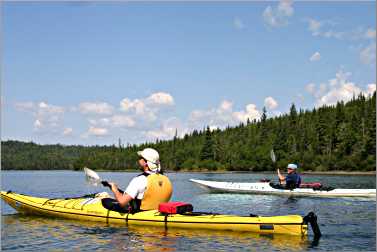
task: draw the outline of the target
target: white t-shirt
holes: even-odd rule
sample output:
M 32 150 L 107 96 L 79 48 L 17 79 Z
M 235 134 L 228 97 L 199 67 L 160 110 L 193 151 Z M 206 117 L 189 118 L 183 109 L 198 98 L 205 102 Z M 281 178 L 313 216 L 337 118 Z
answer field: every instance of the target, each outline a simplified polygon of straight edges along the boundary
M 141 175 L 132 179 L 124 193 L 126 193 L 134 199 L 136 198 L 141 200 L 142 198 L 143 200 L 144 192 L 146 191 L 147 185 L 147 177 L 143 175 Z

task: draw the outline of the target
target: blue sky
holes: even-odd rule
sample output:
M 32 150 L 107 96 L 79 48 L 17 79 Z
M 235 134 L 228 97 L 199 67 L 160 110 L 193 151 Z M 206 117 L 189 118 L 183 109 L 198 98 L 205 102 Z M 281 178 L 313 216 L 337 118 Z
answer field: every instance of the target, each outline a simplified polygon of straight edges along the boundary
M 293 102 L 298 108 L 309 109 L 341 100 L 347 101 L 356 93 L 372 94 L 376 86 L 376 29 L 375 2 L 309 2 L 275 1 L 271 2 L 126 2 L 6 2 L 2 4 L 2 67 L 1 72 L 2 140 L 12 139 L 47 144 L 57 143 L 90 145 L 117 144 L 119 138 L 125 143 L 138 143 L 172 138 L 177 130 L 179 136 L 196 129 L 234 126 L 249 119 L 258 119 L 265 105 L 269 117 L 287 113 Z

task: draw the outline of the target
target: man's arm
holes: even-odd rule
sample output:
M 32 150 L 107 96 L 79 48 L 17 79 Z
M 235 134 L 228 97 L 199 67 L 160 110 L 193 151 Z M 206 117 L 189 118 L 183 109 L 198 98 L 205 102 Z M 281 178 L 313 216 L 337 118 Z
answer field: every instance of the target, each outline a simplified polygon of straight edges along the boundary
M 108 183 L 111 185 L 111 189 L 114 194 L 115 198 L 119 203 L 121 207 L 125 207 L 133 198 L 129 195 L 127 193 L 121 194 L 123 193 L 119 192 L 117 185 L 114 183 L 110 183 L 112 182 Z
M 279 177 L 279 181 L 284 181 L 286 178 L 282 175 L 281 174 L 279 169 L 277 169 L 278 177 Z

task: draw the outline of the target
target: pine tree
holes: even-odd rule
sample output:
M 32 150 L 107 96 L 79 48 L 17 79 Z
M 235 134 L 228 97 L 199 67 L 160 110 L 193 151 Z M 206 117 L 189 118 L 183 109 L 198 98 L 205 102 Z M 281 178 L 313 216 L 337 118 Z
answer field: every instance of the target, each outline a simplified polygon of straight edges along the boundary
M 263 107 L 262 114 L 260 120 L 260 130 L 259 143 L 262 144 L 265 142 L 268 135 L 268 131 L 266 122 L 267 120 L 267 111 L 265 107 Z
M 213 160 L 214 158 L 214 144 L 212 139 L 212 135 L 209 127 L 208 126 L 205 132 L 205 140 L 201 151 L 200 158 L 202 160 Z
M 323 109 L 320 109 L 318 110 L 316 127 L 317 147 L 317 154 L 323 155 L 321 154 L 326 154 L 327 148 L 326 126 L 326 121 Z

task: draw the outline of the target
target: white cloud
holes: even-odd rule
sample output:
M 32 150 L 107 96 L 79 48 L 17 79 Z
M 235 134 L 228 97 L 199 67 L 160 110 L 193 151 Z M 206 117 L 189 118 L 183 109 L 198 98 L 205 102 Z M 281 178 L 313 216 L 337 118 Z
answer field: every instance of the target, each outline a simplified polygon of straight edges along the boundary
M 231 101 L 223 100 L 217 108 L 213 108 L 208 110 L 195 110 L 191 112 L 188 121 L 188 128 L 192 130 L 195 129 L 199 129 L 204 127 L 209 126 L 213 128 L 218 128 L 222 129 L 228 126 L 234 126 L 242 122 L 246 124 L 247 119 L 251 120 L 260 118 L 261 113 L 257 110 L 256 105 L 252 104 L 245 105 L 245 110 L 237 111 L 233 111 L 233 104 Z
M 143 119 L 148 121 L 151 122 L 155 121 L 157 119 L 157 115 L 156 115 L 159 109 L 160 108 L 156 105 L 148 107 L 144 100 L 134 99 L 136 100 L 131 100 L 127 98 L 126 98 L 121 101 L 120 106 L 121 111 L 127 112 L 128 113 L 135 114 L 139 119 Z
M 50 114 L 60 114 L 64 113 L 65 109 L 63 107 L 51 105 L 44 102 L 40 102 L 38 105 L 39 109 L 39 113 Z
M 245 111 L 241 111 L 233 112 L 233 116 L 240 122 L 246 123 L 248 119 L 251 120 L 255 119 L 259 119 L 261 114 L 260 113 L 257 109 L 255 104 L 247 104 L 246 107 Z
M 241 30 L 245 28 L 245 26 L 243 22 L 239 17 L 235 17 L 233 20 L 233 24 L 234 26 L 237 30 Z
M 37 116 L 40 118 L 44 118 L 45 120 L 47 116 L 48 117 L 52 118 L 53 121 L 57 121 L 55 120 L 57 116 L 63 114 L 64 112 L 64 108 L 57 106 L 49 105 L 45 103 L 41 102 L 39 105 L 38 111 L 37 112 Z
M 205 111 L 197 110 L 195 110 L 190 113 L 189 119 L 195 121 L 200 119 L 206 116 L 209 116 L 210 114 L 209 112 Z
M 334 79 L 330 79 L 327 83 L 321 83 L 317 91 L 314 84 L 307 85 L 307 91 L 313 95 L 316 99 L 316 106 L 329 105 L 333 105 L 342 100 L 346 102 L 350 100 L 355 96 L 361 93 L 366 94 L 371 94 L 375 88 L 375 84 L 369 84 L 366 90 L 362 90 L 359 86 L 348 80 L 351 76 L 351 72 L 344 72 L 340 70 L 336 73 L 336 77 Z
M 41 121 L 37 119 L 36 119 L 34 123 L 34 129 L 39 129 L 43 127 L 43 125 Z
M 232 115 L 232 109 L 233 103 L 224 99 L 217 108 L 213 108 L 208 110 L 196 110 L 192 111 L 190 115 L 188 120 L 189 124 L 189 128 L 196 129 L 206 126 L 211 125 L 217 125 L 220 127 L 224 127 L 230 124 L 236 124 Z
M 101 127 L 109 126 L 111 121 L 109 118 L 103 118 L 95 119 L 91 118 L 87 120 L 89 121 L 89 123 L 93 126 L 103 126 Z
M 320 30 L 323 25 L 321 22 L 314 19 L 308 19 L 309 27 L 308 26 L 309 31 L 311 31 L 313 36 L 318 36 L 320 34 Z
M 15 105 L 16 110 L 25 112 L 32 111 L 35 109 L 35 104 L 32 102 L 16 102 Z
M 79 111 L 83 114 L 94 114 L 105 115 L 109 115 L 113 113 L 113 107 L 107 103 L 105 102 L 94 103 L 92 102 L 84 102 L 79 104 Z
M 327 93 L 328 88 L 326 84 L 324 83 L 320 83 L 318 92 L 316 94 L 317 97 L 322 96 L 326 91 Z M 334 80 L 330 80 L 330 87 L 332 87 L 336 86 L 337 82 L 336 83 L 337 79 L 332 79 Z M 334 82 L 334 83 L 331 82 L 335 81 Z
M 126 111 L 126 112 L 129 111 L 133 110 L 136 114 L 141 115 L 145 113 L 146 107 L 144 101 L 137 99 L 131 100 L 127 98 L 125 98 L 120 102 L 120 106 L 121 110 Z
M 221 102 L 220 106 L 220 110 L 227 111 L 232 111 L 233 103 L 229 101 L 225 100 Z
M 374 93 L 376 90 L 376 84 L 374 83 L 370 84 L 368 84 L 367 87 L 367 91 L 366 93 L 370 95 Z
M 376 44 L 374 43 L 364 48 L 360 51 L 360 61 L 365 64 L 368 65 L 370 65 L 375 64 L 376 60 Z
M 329 31 L 322 32 L 320 35 L 326 38 L 330 38 L 343 39 L 345 37 L 345 33 L 343 32 L 339 32 L 331 30 L 327 30 Z
M 149 130 L 145 132 L 145 136 L 150 140 L 154 140 L 158 139 L 162 140 L 167 139 L 171 139 L 175 136 L 176 132 L 178 137 L 183 137 L 184 135 L 185 134 L 189 132 L 187 128 L 183 126 L 183 125 L 179 119 L 175 117 L 173 117 L 163 121 L 161 125 L 158 129 L 155 129 Z
M 273 10 L 271 6 L 267 6 L 263 13 L 263 18 L 265 22 L 269 25 L 273 27 L 275 27 L 279 26 L 278 22 L 275 16 L 274 15 Z
M 174 100 L 172 96 L 170 94 L 162 92 L 158 92 L 149 96 L 146 100 L 149 103 L 153 105 L 165 105 L 170 106 L 174 105 Z
M 307 92 L 313 95 L 314 95 L 315 91 L 315 83 L 310 83 L 306 85 L 305 88 Z
M 156 120 L 157 116 L 161 109 L 165 107 L 174 106 L 174 98 L 170 94 L 162 92 L 157 92 L 144 99 L 136 99 L 132 100 L 128 98 L 124 98 L 120 103 L 120 110 L 129 113 L 137 115 L 140 118 L 152 122 Z
M 312 95 L 317 98 L 318 98 L 324 95 L 328 89 L 328 86 L 330 86 L 334 85 L 333 81 L 335 80 L 336 82 L 336 79 L 332 79 L 334 80 L 329 80 L 329 84 L 321 83 L 318 85 L 318 89 L 317 90 L 317 85 L 314 83 L 310 83 L 305 86 L 305 90 Z
M 281 0 L 277 8 L 271 7 L 272 6 L 267 6 L 262 15 L 264 20 L 269 26 L 274 27 L 278 27 L 283 26 L 288 24 L 288 18 L 292 16 L 294 14 L 294 10 L 292 6 L 293 2 L 294 1 L 288 0 Z
M 283 15 L 288 17 L 293 15 L 294 11 L 293 6 L 292 8 L 293 1 L 289 0 L 281 0 L 279 3 L 278 8 L 278 12 L 282 14 Z
M 312 62 L 315 61 L 319 61 L 321 58 L 321 56 L 319 52 L 315 52 L 310 58 L 311 63 Z
M 32 115 L 34 121 L 33 126 L 34 131 L 41 133 L 57 133 L 62 126 L 64 116 L 66 109 L 63 107 L 58 106 L 49 104 L 43 101 L 36 103 L 28 101 L 26 102 L 16 102 L 14 105 L 16 110 L 27 113 Z
M 331 28 L 328 28 L 328 26 L 333 27 L 336 23 L 331 21 L 326 20 L 324 21 L 319 21 L 314 19 L 308 18 L 307 21 L 309 25 L 308 28 L 309 30 L 312 34 L 312 36 L 330 38 L 342 39 L 345 35 L 345 33 L 332 30 Z
M 277 102 L 274 98 L 270 97 L 267 97 L 266 99 L 265 97 L 264 104 L 268 110 L 269 109 L 272 110 L 278 107 L 278 103 Z
M 51 131 L 61 126 L 62 121 L 65 110 L 63 107 L 52 105 L 42 101 L 35 105 L 33 102 L 20 102 L 15 104 L 17 110 L 29 113 L 34 117 L 34 130 L 39 131 L 43 130 L 47 131 Z
M 106 128 L 102 128 L 90 126 L 87 133 L 89 135 L 100 136 L 104 136 L 108 135 L 108 130 Z
M 376 33 L 375 29 L 371 28 L 365 29 L 367 28 L 361 27 L 357 27 L 349 32 L 345 32 L 347 36 L 347 39 L 354 40 L 375 40 L 376 38 Z
M 73 129 L 71 128 L 65 128 L 63 132 L 63 135 L 67 136 L 72 135 L 73 131 Z
M 318 104 L 320 106 L 325 104 L 330 105 L 335 104 L 338 100 L 349 101 L 354 96 L 361 92 L 361 90 L 353 83 L 345 83 L 336 88 L 331 89 L 330 91 L 319 99 Z
M 114 127 L 133 127 L 135 126 L 135 122 L 131 117 L 122 115 L 114 115 L 111 119 L 111 121 Z
M 92 118 L 88 120 L 91 125 L 97 127 L 107 127 L 118 128 L 122 128 L 126 127 L 127 128 L 131 128 L 135 126 L 136 124 L 135 120 L 130 116 L 118 114 L 119 115 L 114 115 L 108 118 L 104 118 L 94 119 Z
M 216 113 L 214 109 L 212 109 L 207 111 L 195 110 L 190 113 L 188 120 L 188 128 L 192 129 L 199 129 L 214 123 L 213 121 L 218 121 L 218 120 L 215 113 Z M 220 124 L 223 125 L 224 121 Z M 232 118 L 228 119 L 231 120 L 231 119 Z
M 102 125 L 109 125 L 111 121 L 109 118 L 102 118 L 100 119 L 99 120 L 99 124 Z
M 304 20 L 308 22 L 308 30 L 311 32 L 312 36 L 318 37 L 331 38 L 342 40 L 356 41 L 365 40 L 375 40 L 376 36 L 376 31 L 372 28 L 365 29 L 367 28 L 359 27 L 351 30 L 341 31 L 337 30 L 338 23 L 330 20 L 323 20 L 321 21 L 310 18 L 308 19 Z
M 146 135 L 146 132 L 151 131 L 148 135 L 158 135 L 156 129 L 154 133 L 153 130 L 156 126 L 156 125 L 164 120 L 164 116 L 163 112 L 166 108 L 174 105 L 174 98 L 169 93 L 163 92 L 157 92 L 143 98 L 130 99 L 126 97 L 120 101 L 118 113 L 114 114 L 113 111 L 113 107 L 105 103 L 81 103 L 79 107 L 80 112 L 85 114 L 102 115 L 110 115 L 109 117 L 97 118 L 99 117 L 88 118 L 89 124 L 89 130 L 80 136 L 86 138 L 93 136 L 101 136 L 110 135 L 110 132 L 115 134 L 117 131 L 126 129 L 137 128 L 139 132 L 145 132 L 130 137 L 135 139 Z M 167 128 L 165 125 L 164 131 L 166 134 Z

